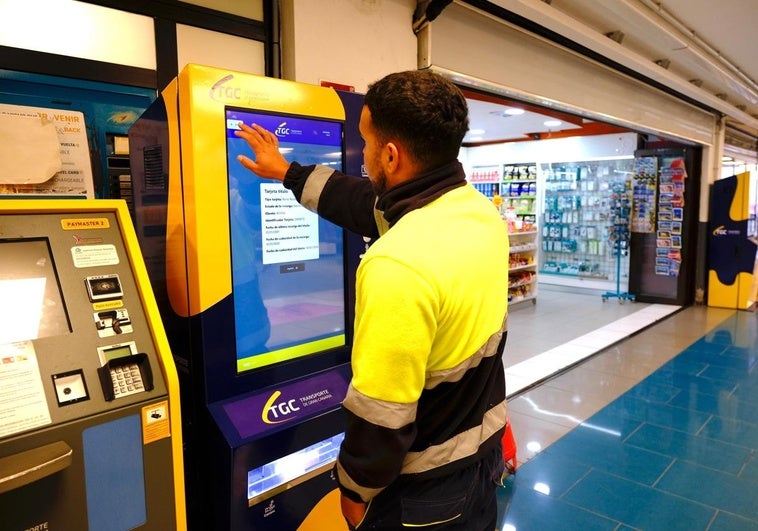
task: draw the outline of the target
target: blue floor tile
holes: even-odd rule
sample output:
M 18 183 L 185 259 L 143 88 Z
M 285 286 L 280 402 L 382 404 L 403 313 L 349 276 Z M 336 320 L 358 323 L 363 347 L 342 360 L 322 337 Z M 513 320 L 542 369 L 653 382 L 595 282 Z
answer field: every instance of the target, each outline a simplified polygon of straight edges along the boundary
M 732 345 L 731 335 L 727 334 L 720 334 L 719 336 L 710 338 L 706 337 L 701 338 L 686 348 L 685 350 L 696 350 L 719 353 L 724 351 L 727 348 Z
M 618 526 L 619 522 L 594 513 L 556 498 L 542 494 L 531 489 L 522 487 L 516 483 L 503 489 L 498 493 L 499 515 L 499 524 L 497 529 L 502 530 L 507 529 L 521 531 L 573 530 L 590 531 L 614 531 Z
M 751 404 L 754 406 L 758 406 L 758 385 L 754 385 L 754 382 L 745 382 L 741 383 L 738 383 L 734 392 L 733 393 L 733 397 Z
M 569 461 L 557 456 L 546 454 L 537 461 L 533 460 L 518 468 L 512 481 L 521 488 L 530 488 L 554 497 L 561 497 L 569 488 L 590 471 L 589 465 L 573 461 Z
M 582 531 L 589 529 L 612 529 L 616 531 L 758 531 L 758 316 L 748 312 L 735 312 L 720 327 L 689 346 L 683 352 L 519 468 L 509 487 L 498 492 L 501 530 Z
M 746 448 L 662 427 L 645 424 L 624 442 L 627 444 L 675 458 L 696 463 L 706 467 L 735 474 L 740 472 L 744 464 L 750 457 L 750 450 Z
M 733 358 L 736 358 L 743 361 L 748 370 L 758 364 L 758 356 L 754 348 L 741 347 L 731 346 L 722 352 L 721 356 Z
M 620 438 L 581 426 L 576 428 L 546 449 L 544 453 L 548 455 L 553 459 L 575 461 L 609 473 L 628 478 L 640 483 L 652 485 L 672 462 L 672 458 L 627 445 L 621 444 Z
M 696 392 L 682 392 L 670 400 L 669 404 L 676 407 L 687 408 L 701 412 L 747 422 L 758 424 L 758 408 L 750 407 L 751 403 L 746 403 L 733 396 L 714 396 L 700 393 Z
M 745 465 L 739 475 L 740 478 L 754 482 L 758 483 L 758 455 L 754 452 L 751 457 L 751 458 Z M 758 488 L 758 485 L 755 486 Z
M 758 522 L 739 517 L 731 514 L 719 511 L 711 526 L 708 529 L 708 531 L 758 531 Z
M 700 435 L 725 442 L 750 448 L 754 448 L 758 442 L 758 425 L 730 418 L 726 418 L 717 416 L 712 416 L 700 432 Z
M 598 471 L 593 471 L 568 492 L 563 499 L 571 503 L 625 524 L 642 529 L 655 529 L 671 531 L 690 531 L 698 529 L 704 530 L 714 517 L 715 509 L 656 489 Z
M 714 395 L 718 396 L 724 393 L 731 393 L 737 388 L 736 384 L 730 381 L 719 380 L 693 375 L 681 373 L 666 373 L 657 371 L 641 382 L 640 385 L 646 385 L 652 383 L 660 385 L 667 385 L 680 390 L 687 389 L 691 390 L 694 389 L 701 393 Z
M 746 366 L 745 360 L 735 356 L 731 356 L 703 350 L 685 350 L 680 355 L 680 359 L 693 362 L 700 362 L 712 366 L 721 367 L 729 369 L 744 370 Z
M 711 417 L 710 413 L 691 411 L 685 408 L 675 407 L 665 404 L 655 403 L 630 395 L 622 395 L 596 415 L 610 417 L 617 416 L 621 418 L 643 421 L 662 426 L 667 426 L 690 433 L 697 433 Z
M 700 341 L 714 345 L 732 345 L 734 342 L 734 337 L 732 333 L 729 329 L 731 323 L 724 322 L 721 329 L 718 329 L 704 336 Z
M 735 368 L 712 365 L 710 365 L 699 374 L 706 377 L 732 381 L 738 384 L 743 383 L 754 387 L 754 386 L 758 385 L 758 373 L 750 373 L 746 368 Z
M 582 423 L 582 426 L 608 432 L 614 434 L 623 440 L 630 434 L 636 430 L 644 421 L 632 417 L 618 408 L 606 408 L 592 416 Z
M 672 466 L 662 477 L 656 488 L 684 498 L 696 501 L 708 506 L 721 509 L 736 515 L 753 520 L 758 524 L 758 489 L 756 483 L 727 473 L 719 472 L 697 465 L 677 460 Z
M 692 375 L 697 375 L 707 368 L 708 364 L 701 362 L 685 360 L 677 357 L 663 365 L 659 370 L 665 372 L 680 373 Z
M 625 393 L 628 396 L 636 397 L 653 402 L 667 403 L 680 393 L 681 389 L 663 382 L 648 378 Z

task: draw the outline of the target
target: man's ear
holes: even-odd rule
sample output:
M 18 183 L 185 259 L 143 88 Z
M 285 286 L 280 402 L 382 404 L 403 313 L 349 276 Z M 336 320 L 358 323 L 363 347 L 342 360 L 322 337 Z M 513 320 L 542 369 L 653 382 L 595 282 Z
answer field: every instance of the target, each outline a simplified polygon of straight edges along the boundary
M 396 172 L 399 166 L 399 151 L 397 145 L 392 142 L 388 142 L 384 147 L 385 155 L 385 161 L 387 165 L 387 170 L 390 174 Z

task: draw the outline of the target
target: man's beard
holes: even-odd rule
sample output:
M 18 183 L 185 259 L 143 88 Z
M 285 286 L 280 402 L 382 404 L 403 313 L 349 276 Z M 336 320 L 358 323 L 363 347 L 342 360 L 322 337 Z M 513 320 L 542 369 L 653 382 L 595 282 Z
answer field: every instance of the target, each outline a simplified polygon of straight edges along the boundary
M 377 196 L 378 197 L 384 194 L 387 190 L 387 182 L 386 173 L 380 169 L 376 176 L 372 177 L 370 180 L 374 191 Z

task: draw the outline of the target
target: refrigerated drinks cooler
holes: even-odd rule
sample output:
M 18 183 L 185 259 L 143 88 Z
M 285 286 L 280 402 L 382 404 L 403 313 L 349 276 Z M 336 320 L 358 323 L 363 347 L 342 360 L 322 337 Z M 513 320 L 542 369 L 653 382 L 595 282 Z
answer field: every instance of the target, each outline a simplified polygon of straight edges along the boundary
M 126 205 L 116 200 L 36 200 L 10 199 L 0 200 L 0 528 L 7 531 L 137 529 L 161 531 L 186 528 L 182 458 L 182 439 L 177 375 Z
M 185 407 L 186 471 L 190 527 L 197 529 L 247 529 L 266 530 L 347 529 L 339 507 L 339 492 L 331 472 L 343 434 L 342 403 L 350 380 L 350 355 L 354 269 L 367 243 L 300 206 L 282 183 L 257 177 L 241 166 L 236 157 L 240 154 L 252 155 L 246 143 L 234 135 L 240 122 L 259 124 L 278 135 L 280 148 L 290 160 L 342 169 L 346 168 L 346 112 L 356 124 L 361 104 L 352 97 L 343 99 L 333 89 L 189 64 L 129 131 L 136 223 L 178 367 Z M 360 148 L 351 148 L 353 158 L 362 156 Z

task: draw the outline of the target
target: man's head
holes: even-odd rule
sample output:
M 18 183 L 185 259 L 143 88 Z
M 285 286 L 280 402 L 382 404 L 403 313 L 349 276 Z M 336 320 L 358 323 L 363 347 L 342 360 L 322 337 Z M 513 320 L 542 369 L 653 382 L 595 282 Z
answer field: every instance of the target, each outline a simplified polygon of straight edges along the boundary
M 395 142 L 402 145 L 407 155 L 411 157 L 421 173 L 456 160 L 464 136 L 468 129 L 468 111 L 465 97 L 455 85 L 443 77 L 426 70 L 417 70 L 390 74 L 371 85 L 365 97 L 364 104 L 369 111 L 374 132 L 379 143 Z

